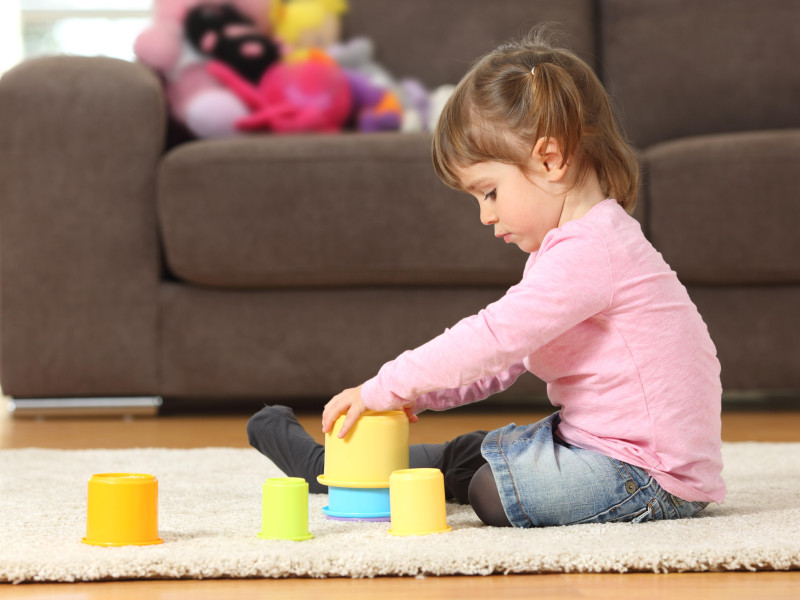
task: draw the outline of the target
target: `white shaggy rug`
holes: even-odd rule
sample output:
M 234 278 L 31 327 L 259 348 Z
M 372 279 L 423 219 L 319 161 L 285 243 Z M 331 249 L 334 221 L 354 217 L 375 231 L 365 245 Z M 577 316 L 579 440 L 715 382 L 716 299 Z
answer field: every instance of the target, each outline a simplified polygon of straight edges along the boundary
M 448 503 L 448 520 L 453 532 L 423 537 L 395 537 L 388 534 L 389 523 L 329 521 L 320 513 L 328 498 L 324 495 L 310 496 L 310 529 L 315 538 L 302 542 L 259 540 L 262 481 L 281 472 L 253 449 L 216 448 L 185 450 L 151 449 L 73 451 L 30 449 L 0 451 L 0 581 L 13 582 L 167 578 L 345 577 L 448 575 L 486 575 L 496 573 L 752 570 L 800 569 L 800 444 L 730 443 L 724 445 L 725 476 L 730 490 L 723 506 L 711 505 L 700 517 L 683 521 L 575 526 L 529 530 L 484 527 L 467 507 Z M 107 472 L 142 472 L 155 474 L 159 481 L 159 531 L 163 545 L 111 548 L 88 546 L 79 541 L 85 535 L 87 482 L 92 474 Z

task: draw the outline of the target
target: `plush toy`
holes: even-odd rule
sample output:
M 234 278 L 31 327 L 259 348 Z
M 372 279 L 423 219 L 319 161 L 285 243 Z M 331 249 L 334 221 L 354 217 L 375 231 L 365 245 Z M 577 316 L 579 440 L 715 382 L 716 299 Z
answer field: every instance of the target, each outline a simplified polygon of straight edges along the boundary
M 381 65 L 374 59 L 374 43 L 367 37 L 356 37 L 344 43 L 335 44 L 328 48 L 329 54 L 349 73 L 357 74 L 375 87 L 391 93 L 397 99 L 400 112 L 401 130 L 407 131 L 433 130 L 435 123 L 448 96 L 453 90 L 453 86 L 442 86 L 432 92 L 428 91 L 422 83 L 415 79 L 408 78 L 398 81 Z
M 341 31 L 340 17 L 348 8 L 346 0 L 274 0 L 272 7 L 272 17 L 275 23 L 275 35 L 284 46 L 290 60 L 301 59 L 308 52 L 318 50 L 327 51 L 338 43 Z M 355 70 L 345 68 L 351 86 L 352 98 L 352 114 L 350 120 L 357 129 L 364 132 L 395 130 L 400 128 L 403 111 L 399 99 L 393 91 Z
M 351 89 L 353 100 L 351 121 L 357 130 L 364 132 L 392 131 L 400 129 L 402 121 L 403 109 L 398 99 L 391 91 L 375 85 L 364 75 L 355 71 L 345 70 Z
M 340 39 L 341 31 L 340 17 L 348 9 L 347 0 L 273 0 L 271 7 L 271 20 L 275 24 L 274 35 L 285 46 L 287 55 L 315 50 L 325 50 Z
M 246 17 L 232 5 L 220 5 L 204 3 L 190 9 L 184 24 L 185 35 L 195 50 L 204 55 L 226 63 L 241 75 L 253 83 L 258 83 L 266 69 L 280 58 L 278 45 L 257 29 L 253 21 Z
M 240 97 L 252 111 L 251 115 L 237 119 L 236 126 L 245 131 L 269 130 L 278 133 L 319 132 L 334 132 L 341 129 L 351 114 L 352 100 L 350 84 L 343 70 L 323 52 L 311 51 L 305 58 L 279 62 L 267 69 L 258 86 L 254 86 L 225 63 L 214 61 L 207 66 L 210 73 L 224 83 Z
M 165 83 L 167 98 L 173 116 L 187 127 L 192 134 L 198 137 L 221 137 L 239 134 L 234 122 L 249 114 L 247 107 L 233 92 L 222 85 L 208 73 L 205 67 L 209 59 L 195 50 L 184 35 L 184 23 L 190 10 L 199 4 L 202 0 L 154 0 L 152 22 L 137 38 L 134 45 L 134 51 L 139 60 L 149 66 L 161 76 Z M 271 0 L 204 0 L 209 3 L 232 5 L 255 23 L 258 30 L 267 35 L 272 31 L 268 21 Z

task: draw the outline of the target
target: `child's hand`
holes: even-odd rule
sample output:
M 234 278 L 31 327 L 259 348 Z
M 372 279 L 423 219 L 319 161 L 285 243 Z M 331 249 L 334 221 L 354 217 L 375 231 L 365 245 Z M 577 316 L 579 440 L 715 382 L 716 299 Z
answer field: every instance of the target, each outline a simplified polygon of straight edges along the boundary
M 323 411 L 323 433 L 329 433 L 332 429 L 339 416 L 346 413 L 346 418 L 338 434 L 338 438 L 343 438 L 366 410 L 365 406 L 361 397 L 361 386 L 354 388 L 347 389 L 336 396 L 327 403 Z M 405 413 L 410 423 L 418 422 L 419 418 L 415 413 L 416 401 L 412 401 L 400 407 Z
M 414 423 L 419 421 L 419 419 L 415 412 L 416 408 L 416 399 L 402 406 L 401 408 L 405 413 L 408 419 L 409 423 Z
M 322 419 L 323 429 L 323 433 L 329 433 L 332 429 L 339 416 L 346 413 L 344 422 L 338 434 L 338 438 L 344 438 L 347 433 L 360 417 L 366 410 L 361 395 L 361 386 L 345 390 L 330 400 L 325 406 Z

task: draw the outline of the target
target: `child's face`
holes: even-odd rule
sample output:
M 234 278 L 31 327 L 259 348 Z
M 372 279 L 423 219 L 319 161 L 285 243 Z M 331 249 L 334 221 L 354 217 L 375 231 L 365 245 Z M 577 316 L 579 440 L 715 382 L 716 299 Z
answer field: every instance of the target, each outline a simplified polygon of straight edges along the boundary
M 477 198 L 480 210 L 480 219 L 483 224 L 493 226 L 496 237 L 501 238 L 507 243 L 514 243 L 522 250 L 530 253 L 538 250 L 546 234 L 558 226 L 564 204 L 564 198 L 551 192 L 546 179 L 535 172 L 525 173 L 515 165 L 487 160 L 459 170 L 459 177 L 464 189 Z

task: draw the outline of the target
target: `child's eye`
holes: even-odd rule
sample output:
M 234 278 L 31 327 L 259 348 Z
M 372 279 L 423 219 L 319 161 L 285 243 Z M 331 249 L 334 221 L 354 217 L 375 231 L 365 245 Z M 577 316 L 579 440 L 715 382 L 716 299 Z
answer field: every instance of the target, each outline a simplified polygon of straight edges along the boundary
M 496 189 L 493 189 L 493 190 L 489 192 L 485 195 L 484 200 L 494 200 L 496 197 Z

